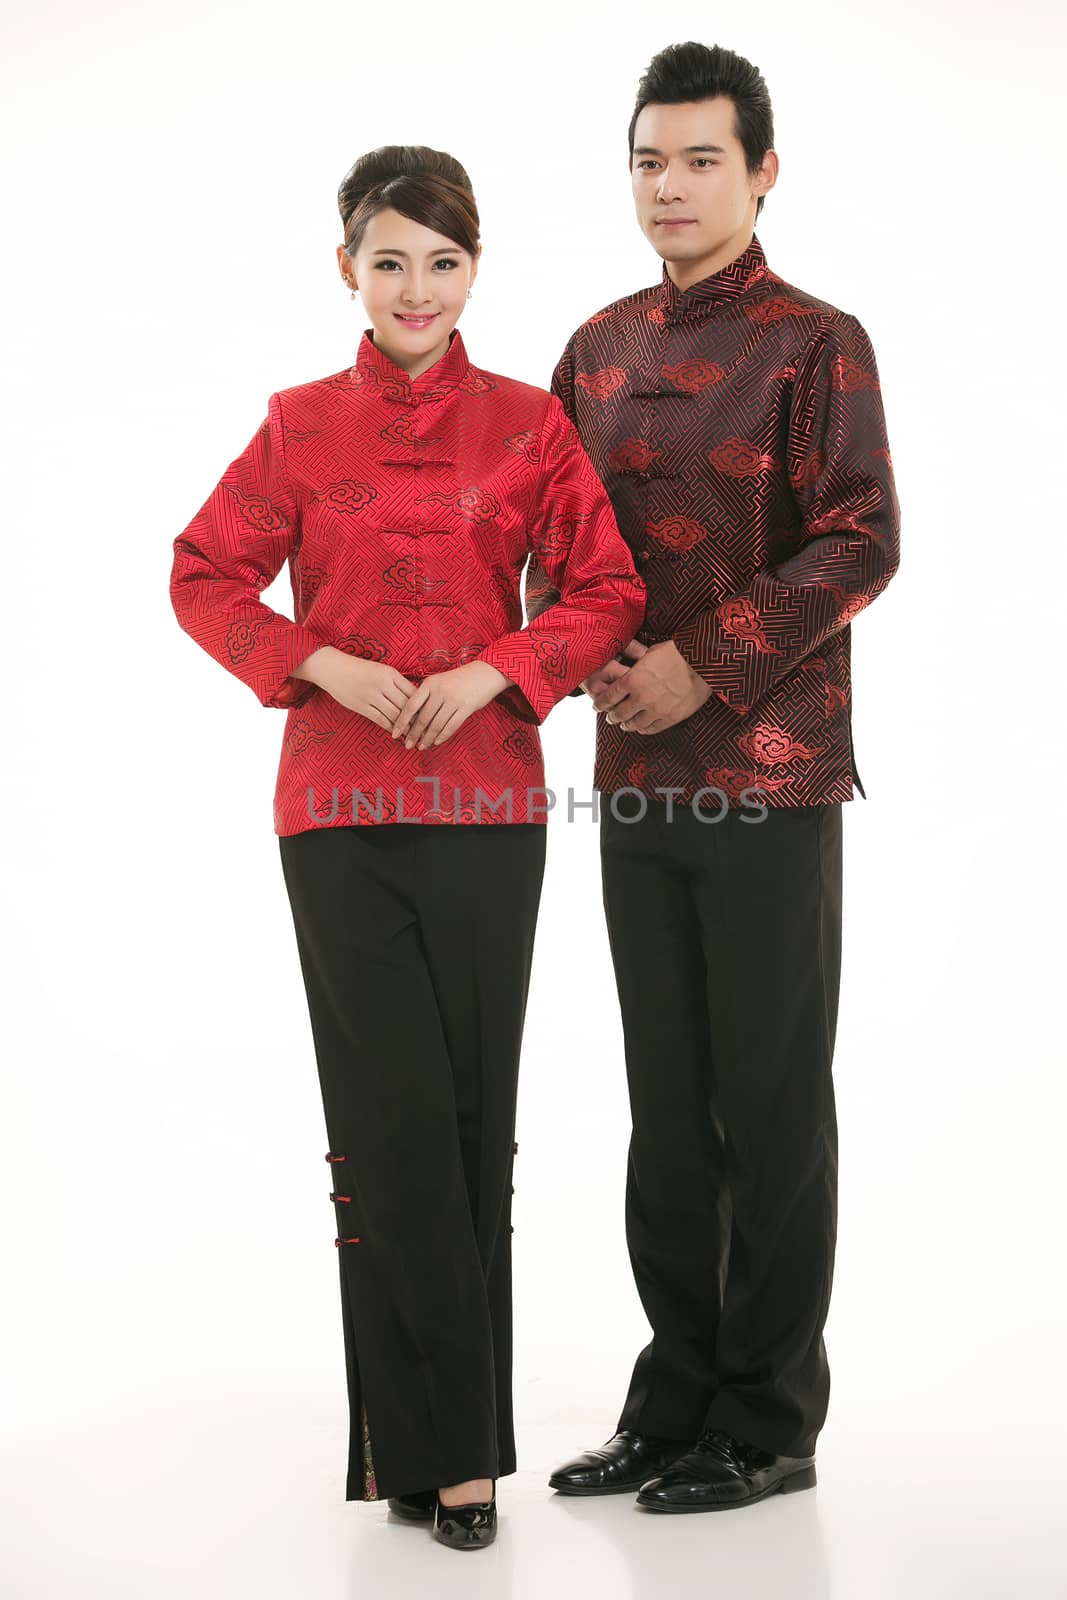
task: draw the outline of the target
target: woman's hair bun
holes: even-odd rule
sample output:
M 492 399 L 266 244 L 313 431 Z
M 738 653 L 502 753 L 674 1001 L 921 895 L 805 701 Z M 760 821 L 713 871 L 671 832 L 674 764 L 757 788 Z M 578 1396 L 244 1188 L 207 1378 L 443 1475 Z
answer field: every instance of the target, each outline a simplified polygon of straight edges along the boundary
M 480 223 L 470 179 L 462 165 L 451 155 L 424 146 L 383 146 L 360 157 L 349 170 L 339 188 L 337 199 L 344 232 L 344 249 L 350 257 L 357 251 L 368 223 L 379 210 L 392 209 L 452 241 L 474 256 L 480 251 Z
M 373 188 L 392 179 L 419 177 L 438 177 L 473 193 L 471 181 L 464 167 L 451 154 L 420 145 L 385 145 L 359 157 L 346 174 L 337 191 L 337 201 L 343 228 L 347 226 L 348 221 L 355 209 Z

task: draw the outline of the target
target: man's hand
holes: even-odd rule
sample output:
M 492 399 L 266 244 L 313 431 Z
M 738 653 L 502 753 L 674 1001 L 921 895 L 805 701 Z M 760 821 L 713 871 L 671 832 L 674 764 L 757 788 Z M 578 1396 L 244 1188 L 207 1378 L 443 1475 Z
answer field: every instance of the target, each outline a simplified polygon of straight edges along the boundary
M 635 640 L 625 647 L 625 653 L 636 658 L 634 666 L 628 668 L 613 660 L 583 683 L 597 710 L 605 712 L 608 721 L 621 727 L 622 731 L 648 735 L 661 732 L 691 716 L 709 697 L 711 689 L 693 670 L 672 641 L 666 640 L 649 647 Z
M 456 668 L 428 676 L 408 697 L 406 704 L 392 726 L 392 738 L 404 738 L 406 748 L 428 749 L 449 739 L 474 711 L 482 708 L 513 682 L 488 662 L 474 660 Z
M 630 666 L 612 658 L 601 668 L 593 672 L 577 686 L 594 699 L 630 670 Z M 647 647 L 639 640 L 633 639 L 618 653 L 627 655 L 635 659 L 646 651 Z
M 585 691 L 595 701 L 597 695 L 602 693 L 610 686 L 630 671 L 629 667 L 613 659 L 584 679 L 578 687 Z

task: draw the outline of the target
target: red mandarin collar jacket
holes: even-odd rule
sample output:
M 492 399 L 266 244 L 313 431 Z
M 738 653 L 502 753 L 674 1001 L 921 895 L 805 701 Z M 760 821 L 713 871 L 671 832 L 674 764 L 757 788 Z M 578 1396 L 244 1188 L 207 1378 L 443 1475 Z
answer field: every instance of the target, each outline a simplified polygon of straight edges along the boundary
M 556 396 L 470 364 L 458 330 L 441 360 L 414 381 L 376 347 L 367 329 L 350 369 L 270 395 L 266 419 L 175 542 L 169 595 L 179 623 L 214 659 L 249 686 L 265 706 L 287 710 L 275 795 L 275 833 L 286 836 L 315 827 L 402 821 L 433 823 L 545 822 L 544 771 L 538 725 L 558 701 L 632 639 L 644 610 L 644 587 L 616 525 L 611 504 Z M 413 681 L 478 658 L 495 666 L 513 683 L 442 744 L 421 753 L 291 671 L 325 644 L 394 667 Z M 559 602 L 523 627 L 520 576 L 532 551 Z M 296 621 L 274 612 L 259 595 L 288 560 Z
M 854 780 L 864 793 L 852 755 L 850 623 L 889 583 L 899 561 L 899 514 L 875 359 L 868 337 L 856 318 L 789 284 L 770 270 L 755 234 L 748 248 L 721 270 L 680 292 L 664 267 L 661 283 L 614 302 L 580 326 L 568 343 L 551 382 L 612 499 L 619 526 L 647 586 L 647 615 L 636 636 L 647 645 L 670 639 L 713 692 L 693 715 L 659 734 L 628 733 L 598 717 L 594 785 L 604 792 L 633 787 L 689 806 L 701 787 L 717 791 L 697 804 L 794 806 L 851 800 Z M 526 581 L 527 612 L 533 617 L 556 596 L 550 575 L 532 561 Z

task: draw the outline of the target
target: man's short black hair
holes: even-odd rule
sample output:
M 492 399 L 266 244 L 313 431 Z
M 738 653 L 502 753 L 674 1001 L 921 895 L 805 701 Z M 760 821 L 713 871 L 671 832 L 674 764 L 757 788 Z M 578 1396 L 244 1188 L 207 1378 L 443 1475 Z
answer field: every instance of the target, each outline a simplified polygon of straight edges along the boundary
M 727 96 L 735 105 L 735 135 L 742 145 L 749 173 L 757 171 L 767 150 L 774 147 L 773 116 L 769 92 L 759 69 L 739 54 L 717 45 L 711 47 L 691 41 L 668 46 L 654 56 L 640 81 L 635 108 L 629 126 L 629 151 L 632 159 L 635 127 L 640 111 L 648 104 L 675 104 Z M 765 196 L 757 197 L 756 217 L 761 213 Z

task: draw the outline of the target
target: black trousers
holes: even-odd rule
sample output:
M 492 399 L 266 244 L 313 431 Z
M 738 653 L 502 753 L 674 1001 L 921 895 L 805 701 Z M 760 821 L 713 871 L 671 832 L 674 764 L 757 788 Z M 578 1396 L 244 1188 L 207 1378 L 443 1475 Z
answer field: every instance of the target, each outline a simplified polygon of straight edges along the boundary
M 840 804 L 756 811 L 732 810 L 720 821 L 703 819 L 650 796 L 642 818 L 640 797 L 625 791 L 600 797 L 604 905 L 623 1021 L 632 1125 L 626 1189 L 626 1230 L 635 1280 L 654 1337 L 637 1358 L 618 1427 L 694 1440 L 705 1427 L 720 1428 L 760 1448 L 788 1455 L 810 1455 L 827 1411 L 830 1381 L 823 1332 L 830 1298 L 837 1223 L 837 1127 L 831 1069 L 837 1021 L 841 946 L 842 821 Z
M 545 824 L 430 825 L 395 823 L 317 829 L 278 839 L 307 995 L 329 1145 L 324 1172 L 336 1222 L 350 1421 L 346 1500 L 376 1499 L 516 1471 L 512 1402 L 511 1201 L 518 1069 L 546 847 Z

